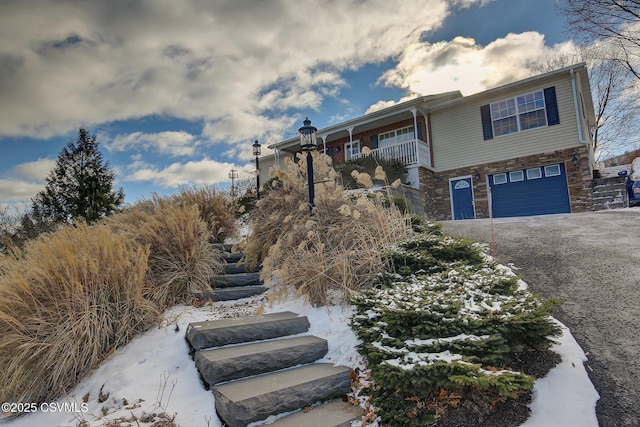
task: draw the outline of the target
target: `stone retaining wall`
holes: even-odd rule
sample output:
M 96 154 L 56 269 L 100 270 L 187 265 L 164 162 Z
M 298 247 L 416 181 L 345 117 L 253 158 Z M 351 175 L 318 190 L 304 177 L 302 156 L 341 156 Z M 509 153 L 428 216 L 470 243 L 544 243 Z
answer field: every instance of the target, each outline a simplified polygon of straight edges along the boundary
M 593 211 L 626 207 L 630 206 L 626 188 L 626 176 L 615 176 L 617 177 L 601 178 L 592 180 L 593 196 Z

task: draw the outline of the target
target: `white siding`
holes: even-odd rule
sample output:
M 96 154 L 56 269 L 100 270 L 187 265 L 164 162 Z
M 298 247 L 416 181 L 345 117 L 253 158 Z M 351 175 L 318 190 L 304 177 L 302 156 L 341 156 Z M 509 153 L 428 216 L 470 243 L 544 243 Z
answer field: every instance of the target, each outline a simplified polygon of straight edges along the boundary
M 489 97 L 481 97 L 446 108 L 432 112 L 431 117 L 435 170 L 442 171 L 549 152 L 581 145 L 579 139 L 571 81 L 568 74 L 557 79 L 540 81 Z M 483 136 L 480 108 L 483 105 L 550 87 L 555 86 L 560 120 L 560 124 L 527 130 L 512 134 L 495 137 L 484 141 Z

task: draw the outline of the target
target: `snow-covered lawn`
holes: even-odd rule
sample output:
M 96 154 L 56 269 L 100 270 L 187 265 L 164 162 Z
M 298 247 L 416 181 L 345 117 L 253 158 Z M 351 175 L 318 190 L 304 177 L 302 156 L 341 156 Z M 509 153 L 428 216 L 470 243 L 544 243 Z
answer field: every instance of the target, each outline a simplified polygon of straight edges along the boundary
M 152 329 L 117 351 L 65 398 L 58 401 L 61 405 L 75 403 L 80 412 L 37 412 L 1 424 L 7 427 L 58 426 L 75 426 L 84 420 L 86 426 L 103 426 L 107 420 L 141 418 L 146 414 L 166 412 L 170 416 L 175 415 L 175 424 L 185 427 L 212 427 L 221 425 L 214 408 L 214 399 L 212 393 L 204 390 L 193 362 L 189 356 L 184 336 L 187 325 L 192 322 L 253 314 L 262 299 L 258 297 L 231 303 L 219 303 L 203 307 L 177 306 L 167 311 L 161 326 Z M 544 378 L 536 381 L 533 394 L 532 416 L 522 427 L 564 427 L 570 425 L 585 427 L 598 427 L 595 408 L 598 396 L 583 367 L 586 357 L 567 328 L 562 325 L 563 335 L 552 348 L 562 356 L 562 362 Z M 362 366 L 362 361 L 355 349 L 357 338 L 349 326 L 349 317 L 354 313 L 351 307 L 312 308 L 294 299 L 266 308 L 267 312 L 288 310 L 308 317 L 311 324 L 310 333 L 329 340 L 329 352 L 323 361 L 355 367 Z M 101 388 L 103 396 L 109 395 L 105 402 L 98 402 Z M 87 412 L 81 412 L 83 399 L 87 401 Z M 138 426 L 133 420 L 130 425 Z

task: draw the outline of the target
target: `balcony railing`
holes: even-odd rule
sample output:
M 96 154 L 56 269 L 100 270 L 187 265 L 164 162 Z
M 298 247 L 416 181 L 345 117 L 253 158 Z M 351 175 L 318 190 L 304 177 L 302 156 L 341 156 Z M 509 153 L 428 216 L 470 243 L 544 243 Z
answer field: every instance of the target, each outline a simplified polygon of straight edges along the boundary
M 408 141 L 385 146 L 371 150 L 371 155 L 387 160 L 398 160 L 404 163 L 406 166 L 419 165 L 430 167 L 432 166 L 429 147 L 427 143 L 418 139 Z M 354 158 L 363 157 L 362 153 L 353 156 Z

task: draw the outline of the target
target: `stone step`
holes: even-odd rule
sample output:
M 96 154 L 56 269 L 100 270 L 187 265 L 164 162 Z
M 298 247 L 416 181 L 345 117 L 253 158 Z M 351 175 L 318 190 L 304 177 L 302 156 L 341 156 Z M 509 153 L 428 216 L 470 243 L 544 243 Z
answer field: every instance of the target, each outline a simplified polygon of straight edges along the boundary
M 236 263 L 240 261 L 244 256 L 246 254 L 242 253 L 236 253 L 222 252 L 221 254 L 221 258 L 224 262 L 231 263 Z
M 233 249 L 234 244 L 225 244 L 215 243 L 211 245 L 213 246 L 213 248 L 223 252 L 232 252 L 232 247 Z
M 231 274 L 244 273 L 259 272 L 262 268 L 261 264 L 256 266 L 251 271 L 249 268 L 249 264 L 241 263 L 225 263 L 224 266 L 224 274 Z
M 193 292 L 192 296 L 199 299 L 207 301 L 228 301 L 251 297 L 266 292 L 268 288 L 262 285 L 253 285 L 249 286 L 233 287 L 220 288 L 211 291 L 203 292 Z
M 299 427 L 303 426 L 324 427 L 351 427 L 353 421 L 361 420 L 363 413 L 363 409 L 338 399 L 326 403 L 312 407 L 308 412 L 300 411 L 279 419 L 267 426 L 273 427 Z
M 325 356 L 328 350 L 327 340 L 313 336 L 296 337 L 257 342 L 199 351 L 195 353 L 194 358 L 196 366 L 206 384 L 213 385 L 218 383 L 265 373 L 313 362 Z
M 247 273 L 225 274 L 214 276 L 210 279 L 211 286 L 215 288 L 239 286 L 262 285 L 263 283 L 260 277 L 260 272 L 253 272 L 251 273 Z
M 308 318 L 289 311 L 247 317 L 190 323 L 185 334 L 186 340 L 194 350 L 200 350 L 205 348 L 225 346 L 231 344 L 243 343 L 282 337 L 307 332 L 310 326 Z
M 348 392 L 351 385 L 351 369 L 324 363 L 318 363 L 274 372 L 218 385 L 213 388 L 216 409 L 222 420 L 230 427 L 244 427 L 249 423 L 265 419 L 272 415 L 284 413 L 309 406 L 319 401 L 331 400 Z

